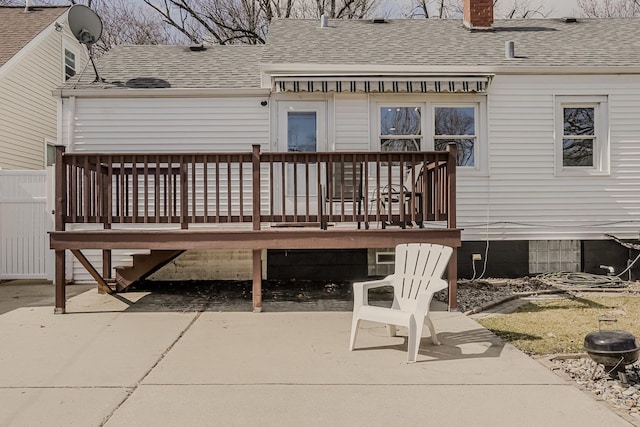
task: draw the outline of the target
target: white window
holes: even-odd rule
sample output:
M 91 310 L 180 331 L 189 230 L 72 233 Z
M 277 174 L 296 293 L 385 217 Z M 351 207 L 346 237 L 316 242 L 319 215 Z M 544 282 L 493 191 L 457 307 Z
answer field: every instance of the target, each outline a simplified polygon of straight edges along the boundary
M 477 120 L 477 106 L 473 105 L 456 106 L 436 105 L 434 108 L 433 118 L 434 140 L 434 149 L 438 151 L 442 151 L 446 150 L 448 144 L 455 143 L 457 148 L 457 165 L 464 167 L 474 167 L 476 163 L 475 149 L 477 144 L 476 126 Z
M 50 140 L 47 138 L 45 138 L 45 167 L 52 166 L 55 164 L 56 152 L 55 142 Z
M 556 100 L 555 110 L 556 118 L 556 175 L 596 175 L 609 173 L 609 154 L 607 106 L 607 97 L 580 97 L 558 96 Z
M 422 146 L 422 107 L 415 105 L 411 106 L 401 105 L 383 105 L 379 107 L 379 138 L 381 151 L 420 151 Z
M 64 63 L 65 81 L 72 77 L 76 74 L 76 56 L 73 52 L 68 49 L 64 49 Z
M 410 102 L 418 97 L 382 96 L 371 96 L 371 113 L 372 133 L 377 137 L 373 140 L 372 151 L 444 151 L 450 143 L 455 143 L 457 147 L 459 170 L 465 173 L 485 173 L 488 169 L 488 152 L 486 132 L 486 98 L 482 96 L 442 95 L 430 97 L 420 102 Z

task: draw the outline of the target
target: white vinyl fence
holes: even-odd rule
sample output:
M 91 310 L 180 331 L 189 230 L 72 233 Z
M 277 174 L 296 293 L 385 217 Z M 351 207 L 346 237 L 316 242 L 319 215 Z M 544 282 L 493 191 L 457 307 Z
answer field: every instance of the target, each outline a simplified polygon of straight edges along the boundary
M 49 186 L 47 178 L 47 171 L 0 171 L 0 279 L 50 279 L 52 275 L 52 269 L 47 232 L 53 228 L 53 219 L 51 213 L 51 208 L 47 200 Z

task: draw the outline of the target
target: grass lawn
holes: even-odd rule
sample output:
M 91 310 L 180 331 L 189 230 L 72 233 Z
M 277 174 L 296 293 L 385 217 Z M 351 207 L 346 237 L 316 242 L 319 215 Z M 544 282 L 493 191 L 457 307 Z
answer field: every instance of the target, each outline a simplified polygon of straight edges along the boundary
M 601 329 L 616 329 L 628 331 L 640 338 L 640 297 L 630 296 L 595 296 L 589 295 L 562 299 L 531 302 L 522 306 L 514 313 L 481 319 L 479 323 L 524 352 L 538 355 L 583 352 L 584 335 L 598 329 L 598 319 L 602 317 L 617 319 L 617 323 L 601 322 Z

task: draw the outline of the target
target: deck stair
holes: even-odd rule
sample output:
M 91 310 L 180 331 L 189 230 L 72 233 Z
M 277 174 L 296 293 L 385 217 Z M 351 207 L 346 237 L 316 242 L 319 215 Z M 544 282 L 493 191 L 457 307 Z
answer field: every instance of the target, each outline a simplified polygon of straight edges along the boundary
M 151 250 L 150 253 L 136 254 L 133 255 L 133 265 L 120 266 L 116 267 L 116 291 L 123 291 L 136 282 L 149 276 L 173 260 L 185 251 L 183 250 Z

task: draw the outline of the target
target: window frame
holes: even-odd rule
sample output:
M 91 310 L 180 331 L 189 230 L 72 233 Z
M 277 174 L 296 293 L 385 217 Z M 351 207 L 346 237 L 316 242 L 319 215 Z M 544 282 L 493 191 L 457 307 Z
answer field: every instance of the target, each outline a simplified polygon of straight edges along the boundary
M 473 139 L 474 141 L 473 165 L 469 166 L 457 166 L 461 170 L 465 169 L 470 170 L 475 170 L 479 161 L 478 154 L 478 143 L 479 105 L 476 103 L 453 103 L 449 102 L 445 103 L 440 102 L 436 103 L 435 102 L 431 104 L 432 116 L 432 132 L 433 148 L 435 150 L 436 140 L 441 139 Z M 436 108 L 473 108 L 474 112 L 474 135 L 437 135 L 435 122 L 436 120 L 436 116 L 435 112 Z
M 610 154 L 608 97 L 604 95 L 592 95 L 578 96 L 556 95 L 554 101 L 554 117 L 555 121 L 554 132 L 555 176 L 601 176 L 610 174 Z M 594 108 L 594 134 L 586 139 L 593 139 L 593 166 L 565 166 L 563 143 L 565 138 L 564 127 L 564 108 Z
M 55 166 L 56 141 L 45 136 L 44 141 L 44 161 L 43 167 L 46 168 L 51 166 Z
M 424 103 L 406 102 L 397 102 L 390 98 L 388 99 L 393 102 L 378 102 L 376 109 L 376 126 L 377 140 L 378 142 L 376 151 L 382 151 L 382 139 L 394 139 L 399 140 L 408 139 L 419 140 L 419 150 L 424 150 L 425 140 L 424 129 L 425 131 L 425 107 Z M 397 134 L 382 134 L 382 121 L 381 112 L 382 108 L 420 108 L 420 134 L 409 134 L 405 135 Z
M 435 151 L 435 107 L 473 107 L 475 111 L 475 124 L 474 166 L 458 166 L 457 171 L 461 175 L 489 176 L 489 165 L 488 156 L 489 150 L 487 100 L 486 94 L 445 94 L 415 95 L 369 94 L 370 136 L 370 146 L 372 151 L 381 151 L 381 126 L 380 107 L 420 107 L 422 111 L 421 118 L 421 151 Z
M 78 60 L 78 54 L 72 49 L 68 45 L 64 45 L 62 51 L 62 71 L 63 81 L 65 82 L 77 75 L 78 71 L 78 66 L 77 68 Z M 74 74 L 68 77 L 67 70 L 67 52 L 73 55 L 73 70 Z

